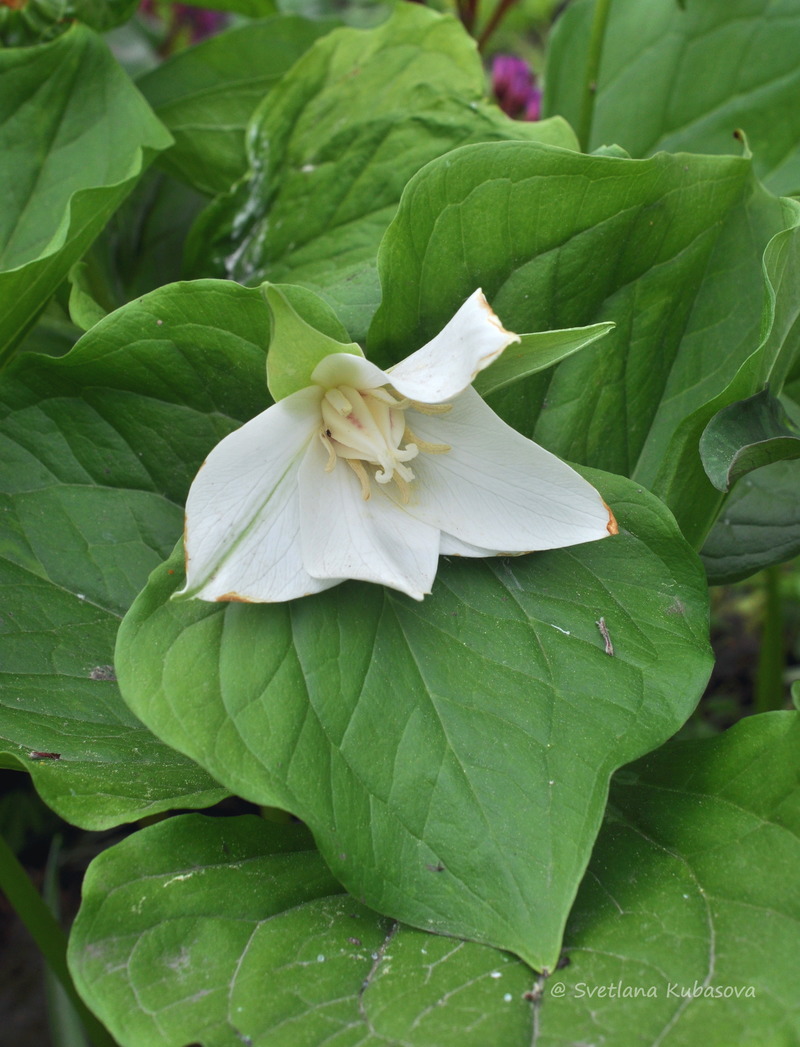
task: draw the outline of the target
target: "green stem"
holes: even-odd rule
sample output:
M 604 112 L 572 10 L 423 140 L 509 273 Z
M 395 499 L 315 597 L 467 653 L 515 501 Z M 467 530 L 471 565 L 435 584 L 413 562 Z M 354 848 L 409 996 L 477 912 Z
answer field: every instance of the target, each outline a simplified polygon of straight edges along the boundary
M 784 703 L 783 673 L 785 656 L 783 638 L 783 608 L 780 587 L 780 568 L 775 565 L 764 570 L 765 590 L 765 604 L 758 669 L 755 692 L 755 708 L 758 713 L 766 712 L 782 708 Z
M 67 968 L 67 936 L 31 882 L 25 871 L 4 838 L 0 835 L 0 888 L 30 933 L 46 960 L 52 972 L 59 980 L 83 1021 L 86 1031 L 94 1047 L 114 1047 L 114 1042 L 107 1030 L 89 1010 L 78 995 Z
M 596 0 L 590 40 L 580 120 L 577 132 L 580 145 L 584 152 L 588 151 L 591 133 L 597 84 L 607 22 L 612 0 Z

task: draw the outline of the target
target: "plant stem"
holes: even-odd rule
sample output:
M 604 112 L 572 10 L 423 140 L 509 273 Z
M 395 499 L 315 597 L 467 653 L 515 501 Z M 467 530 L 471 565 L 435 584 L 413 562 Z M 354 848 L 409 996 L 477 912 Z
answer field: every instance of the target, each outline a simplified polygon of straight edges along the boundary
M 584 152 L 588 151 L 591 133 L 596 92 L 606 27 L 611 4 L 611 0 L 596 0 L 587 61 L 583 100 L 579 125 L 577 131 L 580 146 Z
M 31 882 L 25 871 L 4 838 L 0 835 L 0 888 L 3 892 L 33 938 L 53 973 L 59 980 L 83 1021 L 86 1031 L 94 1047 L 114 1047 L 114 1042 L 107 1030 L 89 1010 L 78 995 L 67 967 L 67 936 Z
M 765 603 L 758 668 L 755 692 L 755 708 L 758 713 L 766 712 L 782 708 L 784 703 L 783 671 L 785 658 L 783 640 L 783 607 L 780 589 L 780 568 L 775 565 L 764 570 Z
M 458 8 L 460 17 L 463 24 L 468 33 L 472 34 L 477 16 L 478 0 L 458 0 Z
M 518 0 L 499 0 L 499 2 L 493 11 L 477 42 L 478 51 L 481 51 L 502 20 Z

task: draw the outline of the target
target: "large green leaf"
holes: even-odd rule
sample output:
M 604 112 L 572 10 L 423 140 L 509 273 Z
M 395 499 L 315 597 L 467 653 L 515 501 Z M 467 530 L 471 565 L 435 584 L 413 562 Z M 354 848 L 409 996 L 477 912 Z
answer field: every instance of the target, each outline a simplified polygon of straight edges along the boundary
M 614 320 L 617 328 L 603 340 L 552 370 L 491 398 L 492 405 L 513 424 L 568 459 L 632 476 L 661 493 L 691 537 L 712 524 L 720 500 L 703 471 L 698 449 L 700 433 L 717 409 L 759 390 L 773 371 L 784 374 L 796 348 L 792 283 L 799 238 L 795 229 L 780 231 L 797 221 L 797 207 L 772 197 L 754 183 L 747 159 L 659 155 L 643 162 L 608 156 L 587 156 L 538 144 L 505 142 L 463 148 L 426 166 L 409 184 L 383 241 L 378 262 L 384 297 L 369 332 L 368 353 L 386 366 L 404 354 L 404 346 L 426 341 L 445 324 L 448 307 L 481 286 L 506 327 L 518 331 L 538 331 Z M 679 435 L 684 420 L 716 400 L 692 440 Z M 731 384 L 749 357 L 753 368 L 738 385 Z M 660 479 L 665 460 L 670 468 L 682 451 L 681 467 Z M 761 255 L 776 232 L 766 257 L 767 305 Z
M 161 159 L 161 165 L 200 191 L 211 194 L 227 191 L 246 171 L 245 128 L 253 112 L 271 87 L 318 37 L 327 33 L 337 23 L 313 21 L 294 16 L 275 16 L 232 28 L 174 56 L 141 78 L 137 85 L 158 116 L 174 136 L 176 145 Z
M 796 980 L 800 940 L 800 719 L 796 713 L 775 713 L 744 720 L 725 734 L 712 740 L 672 743 L 617 775 L 610 796 L 609 814 L 568 928 L 570 966 L 557 976 L 563 995 L 555 999 L 555 979 L 546 986 L 539 1043 L 544 1047 L 591 1042 L 600 1027 L 610 1043 L 724 1047 L 790 1047 L 800 1041 Z M 656 989 L 657 997 L 631 997 L 634 988 Z
M 514 560 L 442 562 L 434 590 L 421 604 L 377 586 L 353 583 L 287 604 L 261 605 L 170 602 L 181 581 L 182 550 L 155 573 L 120 627 L 116 664 L 126 702 L 158 736 L 196 760 L 228 788 L 250 800 L 290 810 L 309 824 L 329 865 L 356 897 L 410 924 L 508 947 L 540 969 L 556 964 L 564 924 L 602 816 L 609 776 L 615 767 L 662 742 L 687 718 L 707 678 L 706 589 L 703 573 L 661 503 L 627 480 L 594 475 L 624 532 L 614 539 Z
M 713 309 L 716 288 L 712 279 L 704 287 L 700 306 L 693 313 L 693 335 L 710 347 L 716 345 L 726 364 L 716 370 L 716 382 L 706 384 L 704 396 L 711 396 L 680 420 L 667 443 L 664 432 L 650 434 L 651 445 L 662 448 L 660 460 L 652 453 L 645 469 L 640 470 L 641 478 L 665 499 L 683 525 L 684 532 L 696 547 L 701 547 L 715 519 L 722 499 L 706 477 L 701 476 L 698 450 L 705 431 L 717 414 L 735 403 L 751 397 L 768 382 L 773 393 L 779 392 L 800 351 L 800 300 L 796 292 L 800 275 L 800 211 L 796 204 L 785 201 L 791 227 L 773 236 L 764 251 L 763 278 L 766 288 L 760 338 L 742 361 L 740 350 L 748 347 L 740 338 L 733 350 L 703 331 L 715 315 L 725 327 L 725 300 L 730 304 L 731 298 L 719 300 Z M 730 269 L 730 260 L 725 261 L 718 255 L 717 260 L 723 272 Z M 687 393 L 691 388 L 690 371 L 684 371 Z M 681 398 L 685 408 L 690 408 L 691 400 L 685 395 Z M 715 394 L 714 386 L 727 381 Z M 706 352 L 703 357 L 710 362 L 711 358 Z
M 753 150 L 757 173 L 775 193 L 790 193 L 800 189 L 800 111 L 796 103 L 800 84 L 800 68 L 796 60 L 800 44 L 800 9 L 795 0 L 727 0 L 723 3 L 690 2 L 682 8 L 673 0 L 616 0 L 611 4 L 595 98 L 595 111 L 589 149 L 614 141 L 636 156 L 647 156 L 659 150 L 728 154 L 734 147 L 733 132 L 743 128 Z M 580 0 L 570 5 L 554 33 L 548 57 L 544 111 L 565 116 L 575 127 L 579 124 L 586 73 L 593 0 Z
M 241 1041 L 257 1047 L 282 1047 L 329 1042 L 341 1047 L 528 1047 L 532 1042 L 548 1047 L 600 1042 L 671 1047 L 790 1047 L 800 1036 L 795 987 L 798 952 L 798 841 L 797 714 L 773 714 L 747 720 L 718 740 L 671 744 L 616 776 L 609 813 L 567 931 L 568 967 L 534 983 L 532 971 L 506 953 L 425 933 L 382 919 L 338 890 L 298 829 L 279 830 L 250 817 L 223 820 L 184 815 L 134 834 L 96 859 L 86 877 L 83 902 L 70 942 L 70 965 L 80 991 L 124 1047 L 182 1047 L 188 1041 L 218 1047 Z M 696 987 L 721 994 L 689 999 Z M 775 772 L 762 774 L 765 759 Z
M 329 299 L 354 338 L 361 339 L 380 296 L 374 264 L 378 244 L 409 178 L 428 161 L 466 142 L 525 138 L 574 146 L 574 135 L 562 121 L 527 124 L 511 120 L 484 102 L 485 76 L 475 45 L 457 21 L 413 4 L 402 4 L 387 22 L 373 30 L 339 29 L 317 42 L 277 84 L 254 118 L 247 137 L 251 174 L 232 194 L 214 203 L 194 230 L 193 274 L 228 276 L 249 284 L 264 280 L 307 285 Z
M 4 84 L 0 105 L 0 197 L 4 202 L 0 215 L 0 296 L 4 304 L 0 321 L 0 359 L 14 347 L 73 264 L 85 252 L 157 152 L 171 145 L 171 138 L 111 56 L 101 38 L 77 23 L 54 42 L 36 47 L 0 50 L 0 75 Z
M 239 1041 L 258 1047 L 293 1047 L 330 1042 L 340 1047 L 392 1047 L 399 1043 L 445 1047 L 457 1040 L 464 1047 L 522 1047 L 530 1033 L 530 1006 L 520 998 L 531 983 L 531 971 L 508 954 L 394 925 L 343 893 L 301 831 L 279 830 L 254 818 L 213 819 L 188 814 L 137 833 L 100 856 L 89 869 L 84 886 L 84 902 L 70 941 L 70 966 L 78 988 L 124 1047 L 178 1047 L 195 1040 L 207 1047 L 227 1047 Z
M 24 355 L 0 383 L 0 422 L 2 489 L 0 661 L 3 681 L 0 719 L 3 752 L 31 772 L 45 800 L 67 819 L 92 829 L 174 806 L 202 806 L 222 797 L 224 790 L 191 762 L 154 738 L 123 704 L 114 680 L 113 651 L 118 621 L 150 573 L 172 547 L 182 528 L 182 503 L 192 470 L 209 447 L 234 426 L 237 411 L 257 411 L 265 399 L 264 362 L 270 315 L 260 292 L 228 284 L 175 285 L 99 322 L 68 356 L 58 359 Z M 250 386 L 239 379 L 242 367 L 261 378 Z M 31 757 L 36 752 L 58 752 L 59 760 Z M 182 425 L 187 413 L 195 418 L 191 427 Z

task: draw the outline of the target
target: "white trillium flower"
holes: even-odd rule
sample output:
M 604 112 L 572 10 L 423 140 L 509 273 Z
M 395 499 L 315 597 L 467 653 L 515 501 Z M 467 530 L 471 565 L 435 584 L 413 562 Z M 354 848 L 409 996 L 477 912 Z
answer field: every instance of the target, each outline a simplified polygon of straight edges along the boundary
M 476 557 L 519 554 L 593 541 L 617 532 L 614 518 L 596 490 L 570 467 L 505 424 L 470 386 L 472 379 L 520 337 L 505 330 L 478 289 L 433 340 L 387 372 L 362 357 L 338 352 L 323 358 L 311 375 L 312 384 L 285 397 L 223 440 L 211 453 L 194 480 L 187 500 L 185 539 L 187 584 L 181 595 L 212 601 L 279 602 L 322 591 L 346 579 L 359 579 L 392 587 L 418 600 L 431 590 L 440 554 Z

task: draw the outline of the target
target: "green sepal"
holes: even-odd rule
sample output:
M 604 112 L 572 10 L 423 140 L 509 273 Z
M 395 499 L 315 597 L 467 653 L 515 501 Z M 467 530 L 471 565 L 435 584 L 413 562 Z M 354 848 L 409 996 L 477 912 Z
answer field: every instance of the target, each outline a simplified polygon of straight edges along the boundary
M 346 353 L 363 356 L 362 350 L 356 343 L 341 341 L 347 334 L 331 309 L 325 302 L 308 289 L 294 286 L 265 283 L 261 288 L 270 310 L 271 320 L 271 334 L 267 363 L 267 381 L 270 393 L 276 401 L 309 386 L 312 382 L 311 375 L 318 364 L 331 353 Z
M 492 366 L 476 375 L 473 385 L 485 397 L 533 374 L 538 373 L 556 364 L 609 333 L 617 325 L 612 322 L 602 322 L 590 326 L 524 334 L 520 336 L 520 342 L 509 346 Z

